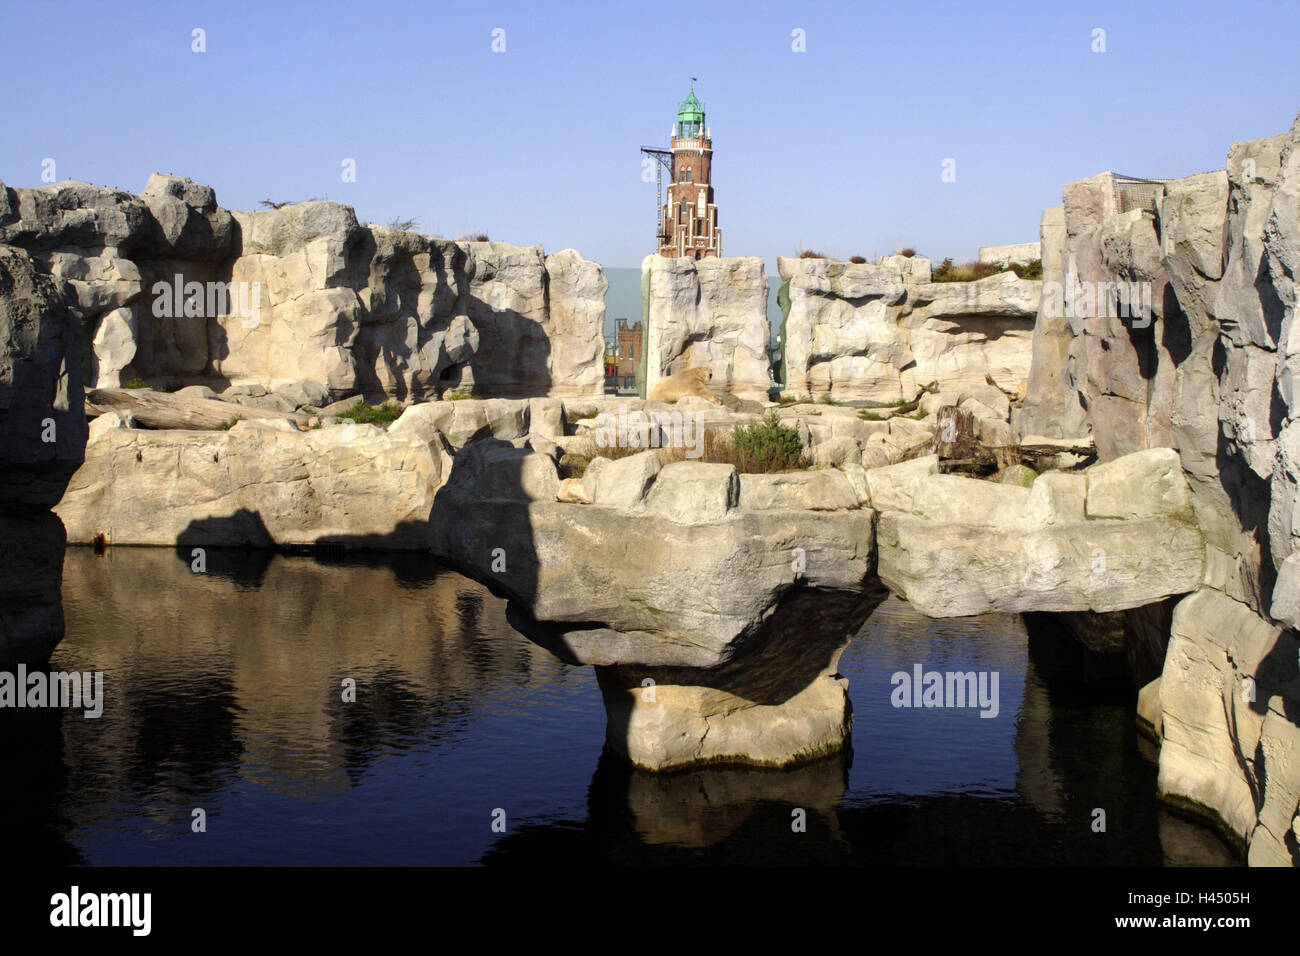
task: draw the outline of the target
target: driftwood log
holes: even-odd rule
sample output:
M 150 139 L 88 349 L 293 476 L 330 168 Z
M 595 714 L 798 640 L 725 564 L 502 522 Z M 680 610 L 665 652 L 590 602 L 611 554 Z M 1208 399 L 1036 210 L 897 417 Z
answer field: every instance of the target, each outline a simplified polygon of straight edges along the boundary
M 173 394 L 144 389 L 124 389 L 104 388 L 88 390 L 86 394 L 86 412 L 92 417 L 111 411 L 117 411 L 131 418 L 139 427 L 156 429 L 214 430 L 234 419 L 259 419 L 286 420 L 305 425 L 310 415 L 280 412 L 211 399 L 177 397 Z
M 1016 464 L 1026 465 L 1041 473 L 1046 470 L 1075 468 L 1092 461 L 1096 456 L 1095 443 L 1091 437 L 1056 439 L 1029 435 L 1019 444 L 995 447 L 982 444 L 977 437 L 974 415 L 955 406 L 949 405 L 940 407 L 935 416 L 935 435 L 930 444 L 918 450 L 918 454 L 936 454 L 939 458 L 939 469 L 945 473 L 956 472 L 981 476 L 989 475 Z
M 918 409 L 923 396 L 928 393 L 937 393 L 939 390 L 937 382 L 933 382 L 928 385 L 924 385 L 920 387 L 914 399 L 901 405 L 895 405 L 890 403 L 873 401 L 869 400 L 851 403 L 858 407 L 868 409 L 888 409 L 892 415 L 898 415 L 910 413 Z

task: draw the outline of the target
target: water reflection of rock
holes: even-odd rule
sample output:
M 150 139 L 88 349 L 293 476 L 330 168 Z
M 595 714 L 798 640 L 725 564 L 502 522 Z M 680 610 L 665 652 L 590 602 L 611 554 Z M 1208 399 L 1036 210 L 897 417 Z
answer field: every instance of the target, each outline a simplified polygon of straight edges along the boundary
M 780 772 L 746 767 L 710 768 L 665 774 L 630 769 L 625 776 L 625 801 L 633 828 L 644 843 L 706 848 L 720 842 L 752 819 L 762 804 L 780 804 L 785 808 L 783 818 L 787 829 L 794 834 L 792 809 L 805 810 L 807 830 L 824 831 L 834 838 L 840 837 L 836 811 L 843 799 L 848 779 L 847 756 L 841 754 Z M 610 782 L 623 775 L 609 769 Z
M 208 573 L 191 573 L 190 555 L 154 549 L 111 549 L 101 556 L 76 547 L 69 552 L 65 589 L 69 636 L 55 658 L 60 667 L 105 671 L 106 712 L 93 731 L 65 734 L 68 763 L 76 779 L 69 795 L 90 805 L 141 793 L 158 800 L 194 801 L 238 775 L 300 793 L 326 793 L 341 790 L 383 753 L 455 737 L 477 699 L 504 690 L 550 655 L 528 642 L 481 641 L 484 630 L 505 630 L 504 603 L 483 588 L 416 555 L 329 562 L 252 552 L 207 550 Z M 344 703 L 342 681 L 356 680 L 356 703 Z
M 62 570 L 66 539 L 62 522 L 49 512 L 23 516 L 0 516 L 0 669 L 9 669 L 20 663 L 35 665 L 45 663 L 65 632 L 61 596 Z
M 1224 866 L 1240 863 L 1231 850 L 1208 828 L 1183 820 L 1162 809 L 1135 802 L 1134 794 L 1154 791 L 1156 771 L 1152 748 L 1136 731 L 1132 688 L 1124 654 L 1110 654 L 1115 666 L 1094 666 L 1099 654 L 1079 640 L 1076 621 L 1058 625 L 1046 614 L 1030 625 L 1024 694 L 1016 734 L 1017 790 L 1041 815 L 1060 819 L 1084 832 L 1090 832 L 1096 810 L 1105 810 L 1107 833 L 1132 843 L 1149 838 L 1153 823 L 1165 865 Z M 1098 863 L 1124 862 L 1101 851 L 1106 842 L 1098 838 Z
M 588 815 L 585 821 L 551 821 L 518 825 L 496 840 L 480 861 L 490 865 L 531 865 L 561 857 L 571 864 L 608 865 L 764 865 L 841 864 L 852 862 L 853 850 L 843 835 L 839 817 L 848 778 L 849 756 L 845 753 L 782 770 L 742 767 L 709 767 L 666 773 L 639 771 L 608 751 L 600 756 L 588 795 Z M 804 810 L 802 828 L 794 828 L 794 810 Z

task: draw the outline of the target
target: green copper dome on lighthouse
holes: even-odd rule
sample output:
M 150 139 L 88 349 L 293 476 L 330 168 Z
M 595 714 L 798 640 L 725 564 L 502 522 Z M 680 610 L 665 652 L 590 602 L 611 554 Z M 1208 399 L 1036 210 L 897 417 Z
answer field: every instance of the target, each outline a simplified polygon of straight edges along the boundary
M 677 138 L 694 138 L 702 135 L 705 117 L 704 106 L 695 95 L 692 83 L 688 96 L 679 106 L 677 117 Z

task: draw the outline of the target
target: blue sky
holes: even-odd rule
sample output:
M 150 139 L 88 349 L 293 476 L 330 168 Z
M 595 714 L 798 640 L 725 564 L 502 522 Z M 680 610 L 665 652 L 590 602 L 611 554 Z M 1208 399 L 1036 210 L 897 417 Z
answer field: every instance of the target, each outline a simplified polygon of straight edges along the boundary
M 1130 175 L 1179 176 L 1221 167 L 1229 143 L 1284 131 L 1300 109 L 1297 3 L 1142 3 L 711 3 L 686 18 L 653 3 L 244 3 L 19 3 L 3 0 L 4 59 L 13 90 L 0 143 L 0 178 L 12 186 L 41 186 L 42 160 L 55 159 L 57 176 L 139 191 L 155 169 L 211 184 L 227 208 L 320 196 L 354 205 L 362 222 L 415 217 L 424 232 L 454 237 L 472 231 L 553 251 L 570 247 L 609 267 L 636 266 L 654 244 L 654 184 L 642 182 L 639 145 L 663 144 L 692 74 L 715 138 L 714 179 L 726 254 L 774 257 L 810 247 L 837 256 L 879 256 L 907 244 L 933 257 L 973 258 L 977 246 L 1034 240 L 1042 208 L 1059 203 L 1063 184 L 1110 168 Z M 206 33 L 206 53 L 191 52 L 194 28 Z M 956 182 L 941 182 L 942 162 L 955 159 Z M 341 163 L 356 161 L 356 182 L 342 182 Z M 1105 29 L 1106 53 L 1091 52 L 1096 28 Z M 493 53 L 493 29 L 505 30 L 505 52 Z M 796 28 L 806 35 L 806 53 L 791 50 Z

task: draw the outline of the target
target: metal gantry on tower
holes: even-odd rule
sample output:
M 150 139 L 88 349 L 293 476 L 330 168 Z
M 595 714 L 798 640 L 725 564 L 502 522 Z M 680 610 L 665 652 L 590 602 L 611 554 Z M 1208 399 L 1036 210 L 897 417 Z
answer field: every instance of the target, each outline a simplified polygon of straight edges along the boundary
M 656 161 L 656 192 L 658 233 L 656 248 L 661 248 L 668 238 L 664 216 L 664 209 L 662 197 L 662 172 L 667 169 L 671 179 L 672 169 L 672 150 L 642 146 L 640 152 L 651 157 Z

